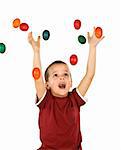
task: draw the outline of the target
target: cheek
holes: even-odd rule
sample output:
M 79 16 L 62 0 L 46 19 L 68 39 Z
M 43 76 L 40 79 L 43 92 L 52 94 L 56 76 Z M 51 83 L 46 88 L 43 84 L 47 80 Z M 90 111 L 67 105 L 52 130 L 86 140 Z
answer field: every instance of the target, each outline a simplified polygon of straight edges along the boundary
M 67 83 L 68 83 L 68 87 L 71 87 L 72 85 L 72 80 L 70 78 Z
M 57 83 L 56 80 L 53 80 L 52 77 L 49 81 L 49 86 L 54 87 L 56 84 Z

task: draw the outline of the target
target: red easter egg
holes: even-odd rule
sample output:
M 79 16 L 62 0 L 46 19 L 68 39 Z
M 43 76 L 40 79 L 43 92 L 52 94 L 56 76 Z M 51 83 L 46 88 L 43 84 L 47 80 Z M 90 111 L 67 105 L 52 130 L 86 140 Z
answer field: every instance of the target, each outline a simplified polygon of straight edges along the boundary
M 25 31 L 26 31 L 30 28 L 29 27 L 27 23 L 21 23 L 20 26 L 20 30 Z
M 74 21 L 74 28 L 78 30 L 80 29 L 81 25 L 81 21 L 77 19 L 77 20 Z
M 76 65 L 78 61 L 78 59 L 77 55 L 74 54 L 70 56 L 70 61 L 71 65 Z
M 95 34 L 97 38 L 101 38 L 103 33 L 103 31 L 101 27 L 96 27 L 95 32 Z
M 40 69 L 38 68 L 34 68 L 32 72 L 33 77 L 36 81 L 37 80 L 40 78 Z

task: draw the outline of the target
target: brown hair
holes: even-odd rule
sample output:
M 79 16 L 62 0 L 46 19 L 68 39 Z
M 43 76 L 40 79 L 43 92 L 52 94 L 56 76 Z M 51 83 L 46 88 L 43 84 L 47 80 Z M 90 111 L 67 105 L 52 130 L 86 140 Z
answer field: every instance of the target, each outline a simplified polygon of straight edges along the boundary
M 63 64 L 68 65 L 66 63 L 60 60 L 57 60 L 53 62 L 46 68 L 44 76 L 45 78 L 46 83 L 47 82 L 49 77 L 49 72 L 48 71 L 51 66 L 57 64 Z

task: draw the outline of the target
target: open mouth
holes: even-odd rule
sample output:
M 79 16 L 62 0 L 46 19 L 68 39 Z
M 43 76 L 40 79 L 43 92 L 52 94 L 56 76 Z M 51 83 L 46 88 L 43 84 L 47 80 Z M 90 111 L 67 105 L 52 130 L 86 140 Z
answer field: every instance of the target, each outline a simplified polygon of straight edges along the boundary
M 61 89 L 65 89 L 66 88 L 66 84 L 65 83 L 61 83 L 57 86 Z

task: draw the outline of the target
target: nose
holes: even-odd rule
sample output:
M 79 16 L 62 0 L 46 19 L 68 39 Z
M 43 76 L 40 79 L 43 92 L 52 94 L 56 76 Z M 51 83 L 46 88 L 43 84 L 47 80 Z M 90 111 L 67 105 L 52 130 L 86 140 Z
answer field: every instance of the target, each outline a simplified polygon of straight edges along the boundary
M 64 80 L 64 76 L 60 76 L 60 80 Z

